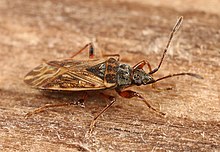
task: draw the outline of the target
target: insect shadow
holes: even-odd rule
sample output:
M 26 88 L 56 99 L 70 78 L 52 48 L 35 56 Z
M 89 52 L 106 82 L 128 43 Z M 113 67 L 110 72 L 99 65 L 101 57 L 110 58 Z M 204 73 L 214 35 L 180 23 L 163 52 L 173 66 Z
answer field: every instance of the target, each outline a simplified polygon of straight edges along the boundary
M 132 66 L 120 62 L 120 54 L 104 55 L 102 59 L 94 59 L 94 49 L 92 43 L 86 44 L 83 48 L 67 59 L 57 60 L 45 62 L 35 68 L 31 71 L 25 76 L 24 81 L 26 83 L 34 88 L 46 91 L 73 92 L 84 92 L 81 99 L 78 100 L 79 103 L 84 101 L 87 97 L 87 91 L 96 91 L 100 90 L 113 89 L 122 97 L 127 98 L 131 98 L 135 97 L 140 99 L 142 101 L 153 111 L 161 115 L 165 115 L 166 114 L 156 109 L 149 104 L 140 93 L 126 89 L 132 86 L 139 86 L 144 85 L 153 84 L 164 79 L 176 76 L 181 76 L 186 75 L 202 79 L 200 75 L 194 73 L 184 72 L 180 73 L 172 74 L 156 79 L 153 78 L 153 74 L 154 74 L 159 70 L 164 59 L 166 53 L 169 47 L 174 34 L 179 28 L 184 17 L 180 17 L 177 21 L 171 32 L 166 46 L 164 50 L 160 61 L 157 67 L 152 70 L 150 63 L 145 60 L 139 61 L 136 65 Z M 95 116 L 90 125 L 90 131 L 91 133 L 98 118 L 108 109 L 115 103 L 116 99 L 115 97 L 107 94 L 101 93 L 102 96 L 111 102 Z M 46 105 L 26 114 L 26 118 L 32 115 L 43 111 L 49 108 L 53 107 L 68 106 L 73 103 L 61 103 L 59 104 L 50 104 Z M 85 50 L 89 50 L 89 60 L 74 60 L 73 58 Z M 149 71 L 147 72 L 143 69 L 146 64 Z

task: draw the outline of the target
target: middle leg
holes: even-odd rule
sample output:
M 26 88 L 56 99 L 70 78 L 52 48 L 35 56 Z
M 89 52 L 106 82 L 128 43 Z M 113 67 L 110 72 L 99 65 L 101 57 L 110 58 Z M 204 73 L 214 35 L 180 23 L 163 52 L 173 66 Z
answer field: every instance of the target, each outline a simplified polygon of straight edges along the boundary
M 103 109 L 101 110 L 103 111 L 101 111 L 95 116 L 90 125 L 90 129 L 89 132 L 91 133 L 92 132 L 94 127 L 96 123 L 98 118 L 107 110 L 115 103 L 116 99 L 115 97 L 101 93 L 102 96 L 109 100 L 110 100 L 110 104 L 109 104 Z

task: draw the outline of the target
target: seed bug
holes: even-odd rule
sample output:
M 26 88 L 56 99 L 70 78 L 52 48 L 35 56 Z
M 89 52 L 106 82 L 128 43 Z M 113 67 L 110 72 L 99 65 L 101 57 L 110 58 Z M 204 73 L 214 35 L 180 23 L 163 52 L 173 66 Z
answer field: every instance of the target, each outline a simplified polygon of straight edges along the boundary
M 92 43 L 87 44 L 80 50 L 68 59 L 58 60 L 46 62 L 42 64 L 35 68 L 26 75 L 24 79 L 24 82 L 33 87 L 38 89 L 50 91 L 82 91 L 84 92 L 93 90 L 98 90 L 113 89 L 122 97 L 127 98 L 131 98 L 136 97 L 143 101 L 148 107 L 150 109 L 161 115 L 166 115 L 158 110 L 157 110 L 148 103 L 141 94 L 131 90 L 124 90 L 130 87 L 136 85 L 138 86 L 143 85 L 154 84 L 154 83 L 167 78 L 177 76 L 186 75 L 202 79 L 200 75 L 192 73 L 184 72 L 182 73 L 172 74 L 156 79 L 153 78 L 153 74 L 157 72 L 160 68 L 171 42 L 174 34 L 179 28 L 184 17 L 180 17 L 177 21 L 171 32 L 166 46 L 163 52 L 161 60 L 156 68 L 152 69 L 150 64 L 147 60 L 142 60 L 132 67 L 127 64 L 121 63 L 119 62 L 120 56 L 119 54 L 105 55 L 103 59 L 94 59 L 94 49 Z M 104 113 L 108 109 L 115 103 L 116 99 L 115 97 L 110 95 L 102 94 L 106 98 L 110 100 L 110 104 L 109 104 L 100 112 L 94 118 L 90 125 L 90 132 L 93 129 L 96 122 L 100 115 Z M 41 112 L 51 107 L 55 107 L 71 105 L 71 103 L 64 103 L 60 104 L 52 104 L 46 105 L 35 110 L 31 112 L 27 113 L 26 118 L 33 114 Z M 75 56 L 87 49 L 89 49 L 89 60 L 85 61 L 81 61 L 73 60 Z M 143 68 L 146 64 L 150 72 L 145 72 Z M 79 100 L 84 102 L 85 97 Z

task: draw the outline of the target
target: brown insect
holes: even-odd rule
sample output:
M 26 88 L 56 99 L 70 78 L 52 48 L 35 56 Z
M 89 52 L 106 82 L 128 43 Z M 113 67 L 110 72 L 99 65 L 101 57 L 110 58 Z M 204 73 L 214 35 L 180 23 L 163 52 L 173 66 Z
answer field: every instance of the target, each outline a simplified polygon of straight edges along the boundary
M 121 96 L 125 98 L 131 98 L 136 97 L 143 101 L 149 108 L 158 113 L 162 115 L 166 115 L 159 111 L 154 108 L 143 98 L 141 94 L 130 90 L 125 90 L 125 89 L 134 85 L 138 86 L 152 84 L 156 82 L 167 78 L 176 76 L 187 75 L 202 79 L 202 77 L 196 74 L 192 73 L 182 73 L 172 74 L 156 79 L 151 76 L 159 70 L 174 34 L 178 29 L 182 23 L 183 17 L 180 17 L 171 32 L 169 39 L 165 48 L 161 59 L 158 66 L 152 70 L 149 62 L 145 60 L 139 62 L 132 67 L 127 64 L 121 63 L 119 62 L 120 54 L 110 55 L 106 55 L 107 59 L 92 59 L 85 61 L 77 61 L 73 60 L 74 57 L 83 51 L 89 49 L 89 56 L 91 59 L 94 55 L 94 51 L 92 43 L 87 44 L 80 50 L 68 59 L 51 61 L 42 64 L 35 68 L 26 75 L 24 79 L 24 82 L 33 87 L 38 89 L 45 90 L 54 91 L 52 90 L 61 91 L 83 91 L 96 90 L 115 89 L 117 93 Z M 98 118 L 102 114 L 114 104 L 117 98 L 109 95 L 101 94 L 106 98 L 110 100 L 110 104 L 105 107 L 93 120 L 90 125 L 90 130 L 91 132 Z M 39 108 L 31 112 L 27 113 L 26 118 L 33 114 L 38 113 L 46 109 L 51 107 L 66 106 L 72 103 L 63 103 L 61 104 L 50 104 Z M 147 65 L 149 72 L 144 72 L 143 67 Z M 80 99 L 82 102 L 85 98 Z

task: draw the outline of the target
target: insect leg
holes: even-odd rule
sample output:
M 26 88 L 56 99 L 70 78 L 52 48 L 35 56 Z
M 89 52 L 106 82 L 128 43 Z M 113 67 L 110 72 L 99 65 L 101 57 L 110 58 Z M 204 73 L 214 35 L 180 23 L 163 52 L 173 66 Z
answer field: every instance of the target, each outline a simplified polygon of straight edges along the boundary
M 86 99 L 87 101 L 88 96 L 87 92 L 82 92 L 84 93 L 82 98 L 78 100 L 77 105 L 81 105 L 79 106 L 83 108 L 85 107 L 84 102 Z
M 96 115 L 90 125 L 90 129 L 89 132 L 91 133 L 92 132 L 97 120 L 100 116 L 102 114 L 114 104 L 116 100 L 116 98 L 112 96 L 104 94 L 100 94 L 103 96 L 109 100 L 110 100 L 110 104 L 109 104 L 103 109 L 102 110 L 102 111 L 97 114 L 99 115 Z
M 134 71 L 136 69 L 141 69 L 145 66 L 144 65 L 148 64 L 147 65 L 150 73 L 152 70 L 150 63 L 148 61 L 142 60 L 144 61 L 141 61 L 135 65 L 133 67 Z
M 159 89 L 155 83 L 154 83 L 150 85 L 152 86 L 152 88 L 159 92 L 165 91 L 172 90 L 172 87 L 160 88 Z
M 131 98 L 136 97 L 142 100 L 148 107 L 149 108 L 155 112 L 161 115 L 165 115 L 165 113 L 159 111 L 152 107 L 144 98 L 145 97 L 143 97 L 138 93 L 130 90 L 120 91 L 116 90 L 119 95 L 125 98 Z
M 39 108 L 35 109 L 34 111 L 28 112 L 25 116 L 25 118 L 27 118 L 33 115 L 33 114 L 37 114 L 42 112 L 50 108 L 55 107 L 69 106 L 73 104 L 74 103 L 62 103 L 58 104 L 48 104 Z
M 73 58 L 85 50 L 87 49 L 85 48 L 89 48 L 89 58 L 93 58 L 94 56 L 94 51 L 93 44 L 91 43 L 86 44 L 82 49 L 81 49 L 71 56 L 71 58 Z

